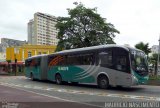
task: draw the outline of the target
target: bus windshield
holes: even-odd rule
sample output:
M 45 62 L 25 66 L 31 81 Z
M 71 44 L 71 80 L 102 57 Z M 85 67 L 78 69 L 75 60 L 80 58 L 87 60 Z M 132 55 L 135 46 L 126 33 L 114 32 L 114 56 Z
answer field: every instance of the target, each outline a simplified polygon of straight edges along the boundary
M 145 54 L 146 53 L 144 53 L 141 51 L 136 50 L 132 50 L 131 53 L 131 66 L 133 70 L 133 71 L 142 76 L 144 76 L 148 74 L 148 69 L 147 58 Z

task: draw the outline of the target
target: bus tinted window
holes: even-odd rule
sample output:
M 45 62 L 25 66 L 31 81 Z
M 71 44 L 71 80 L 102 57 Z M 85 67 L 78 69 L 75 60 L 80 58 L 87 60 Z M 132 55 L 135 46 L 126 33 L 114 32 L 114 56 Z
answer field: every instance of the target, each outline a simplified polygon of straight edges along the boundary
M 66 65 L 66 62 L 67 58 L 66 60 L 67 56 L 63 55 L 62 55 L 58 57 L 58 61 L 57 65 Z
M 116 69 L 122 71 L 127 71 L 127 60 L 126 56 L 117 56 L 116 63 Z
M 29 59 L 25 61 L 25 65 L 26 67 L 30 66 L 30 65 L 32 61 L 33 60 Z
M 99 57 L 101 66 L 106 67 L 107 67 L 111 68 L 113 65 L 113 60 L 112 51 L 110 50 L 106 51 L 104 51 L 99 53 Z
M 31 58 L 33 59 L 29 59 L 25 61 L 25 66 L 40 66 L 41 60 L 40 58 Z
M 128 52 L 122 49 L 116 49 L 115 52 L 115 69 L 123 72 L 129 72 L 130 65 L 129 62 L 129 54 L 127 53 Z
M 67 64 L 70 65 L 92 65 L 94 62 L 93 54 L 82 54 L 78 55 L 79 54 L 75 55 L 69 55 L 67 58 Z

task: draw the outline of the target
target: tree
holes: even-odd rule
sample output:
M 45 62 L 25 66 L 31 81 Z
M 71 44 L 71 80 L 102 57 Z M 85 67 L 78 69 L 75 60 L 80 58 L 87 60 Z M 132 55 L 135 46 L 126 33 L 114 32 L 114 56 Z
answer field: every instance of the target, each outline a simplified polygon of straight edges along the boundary
M 69 17 L 60 17 L 57 19 L 57 23 L 56 26 L 59 31 L 57 38 L 59 39 L 59 42 L 57 46 L 57 51 L 65 49 L 77 48 L 93 46 L 107 44 L 113 44 L 115 43 L 113 39 L 115 37 L 115 33 L 119 33 L 119 31 L 118 30 L 114 28 L 114 25 L 110 23 L 106 23 L 106 19 L 102 18 L 97 12 L 97 8 L 92 8 L 94 9 L 88 8 L 87 8 L 81 3 L 77 4 L 79 3 L 75 2 L 76 7 L 72 9 L 68 9 L 67 8 Z
M 149 48 L 149 44 L 147 42 L 146 44 L 142 42 L 140 42 L 134 46 L 136 47 L 136 48 L 141 50 L 145 52 L 147 56 L 151 51 L 151 48 Z

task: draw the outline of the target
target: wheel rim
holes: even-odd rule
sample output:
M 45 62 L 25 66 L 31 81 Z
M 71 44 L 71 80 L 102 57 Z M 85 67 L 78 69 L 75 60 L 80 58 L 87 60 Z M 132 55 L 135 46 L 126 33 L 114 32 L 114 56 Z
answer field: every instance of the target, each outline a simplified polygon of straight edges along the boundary
M 99 87 L 103 89 L 108 88 L 108 81 L 106 77 L 103 77 L 99 78 L 99 82 L 98 80 L 99 84 L 98 82 Z
M 107 81 L 104 79 L 102 79 L 101 82 L 100 82 L 102 87 L 105 87 L 107 85 Z

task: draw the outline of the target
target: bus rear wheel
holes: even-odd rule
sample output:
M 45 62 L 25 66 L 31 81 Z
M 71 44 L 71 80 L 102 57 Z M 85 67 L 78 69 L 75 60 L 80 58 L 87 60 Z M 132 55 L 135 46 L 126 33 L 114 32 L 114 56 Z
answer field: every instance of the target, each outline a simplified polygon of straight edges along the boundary
M 97 81 L 99 88 L 104 89 L 110 88 L 109 87 L 109 82 L 108 78 L 104 75 L 100 75 L 98 78 L 98 81 Z
M 62 78 L 60 74 L 56 74 L 55 79 L 57 84 L 60 85 L 62 84 Z

